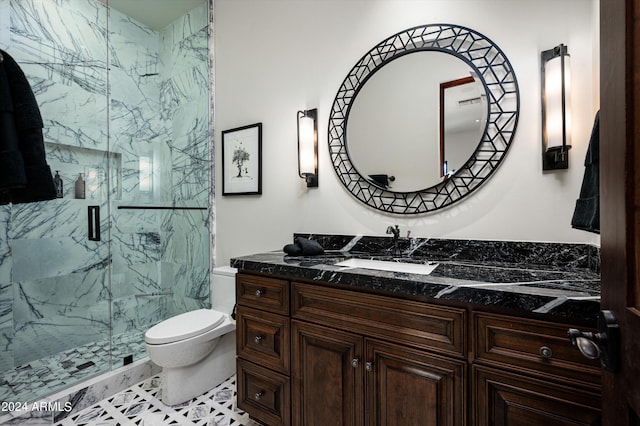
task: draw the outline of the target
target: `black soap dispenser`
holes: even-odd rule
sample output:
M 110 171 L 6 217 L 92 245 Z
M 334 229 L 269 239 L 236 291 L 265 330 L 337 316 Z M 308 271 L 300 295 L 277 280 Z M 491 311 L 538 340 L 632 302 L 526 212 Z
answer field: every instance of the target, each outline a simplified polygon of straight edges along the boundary
M 54 184 L 57 198 L 63 198 L 63 182 L 59 174 L 59 171 L 56 171 L 54 178 Z
M 81 172 L 75 182 L 75 198 L 78 199 L 84 199 L 85 197 L 85 183 L 82 176 Z

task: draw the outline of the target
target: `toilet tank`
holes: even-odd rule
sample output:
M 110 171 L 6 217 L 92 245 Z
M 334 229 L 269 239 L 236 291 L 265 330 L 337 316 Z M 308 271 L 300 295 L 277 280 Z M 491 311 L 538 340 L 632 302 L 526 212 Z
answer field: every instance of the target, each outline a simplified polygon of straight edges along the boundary
M 211 299 L 212 309 L 228 314 L 232 313 L 236 301 L 235 290 L 235 281 L 237 269 L 229 266 L 215 267 L 212 272 L 211 291 Z

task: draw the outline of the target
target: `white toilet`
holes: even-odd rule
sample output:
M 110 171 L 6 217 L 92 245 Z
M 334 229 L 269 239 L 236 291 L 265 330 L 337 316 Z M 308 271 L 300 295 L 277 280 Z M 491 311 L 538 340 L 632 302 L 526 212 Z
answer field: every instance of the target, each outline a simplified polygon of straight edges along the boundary
M 235 303 L 235 277 L 237 270 L 228 266 L 213 269 L 211 296 L 213 309 L 201 309 L 181 314 L 165 320 L 150 328 L 145 334 L 145 344 L 150 360 L 162 368 L 161 378 L 162 384 L 161 401 L 168 405 L 176 405 L 190 400 L 213 388 L 235 373 L 235 331 L 236 325 L 234 320 L 230 317 Z

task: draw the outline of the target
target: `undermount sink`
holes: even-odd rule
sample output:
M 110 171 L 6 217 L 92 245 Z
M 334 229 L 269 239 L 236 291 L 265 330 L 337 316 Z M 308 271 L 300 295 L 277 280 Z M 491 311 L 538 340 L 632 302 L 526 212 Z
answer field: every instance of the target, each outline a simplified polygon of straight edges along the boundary
M 428 275 L 439 265 L 436 263 L 412 263 L 366 259 L 352 258 L 337 263 L 334 265 L 344 267 L 359 268 L 388 271 Z

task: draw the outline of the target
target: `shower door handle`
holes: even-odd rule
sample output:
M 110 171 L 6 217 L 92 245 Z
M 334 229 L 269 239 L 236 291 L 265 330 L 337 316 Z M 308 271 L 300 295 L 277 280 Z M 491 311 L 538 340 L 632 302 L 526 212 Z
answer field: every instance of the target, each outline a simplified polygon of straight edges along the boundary
M 100 206 L 88 206 L 88 239 L 91 241 L 100 241 Z

